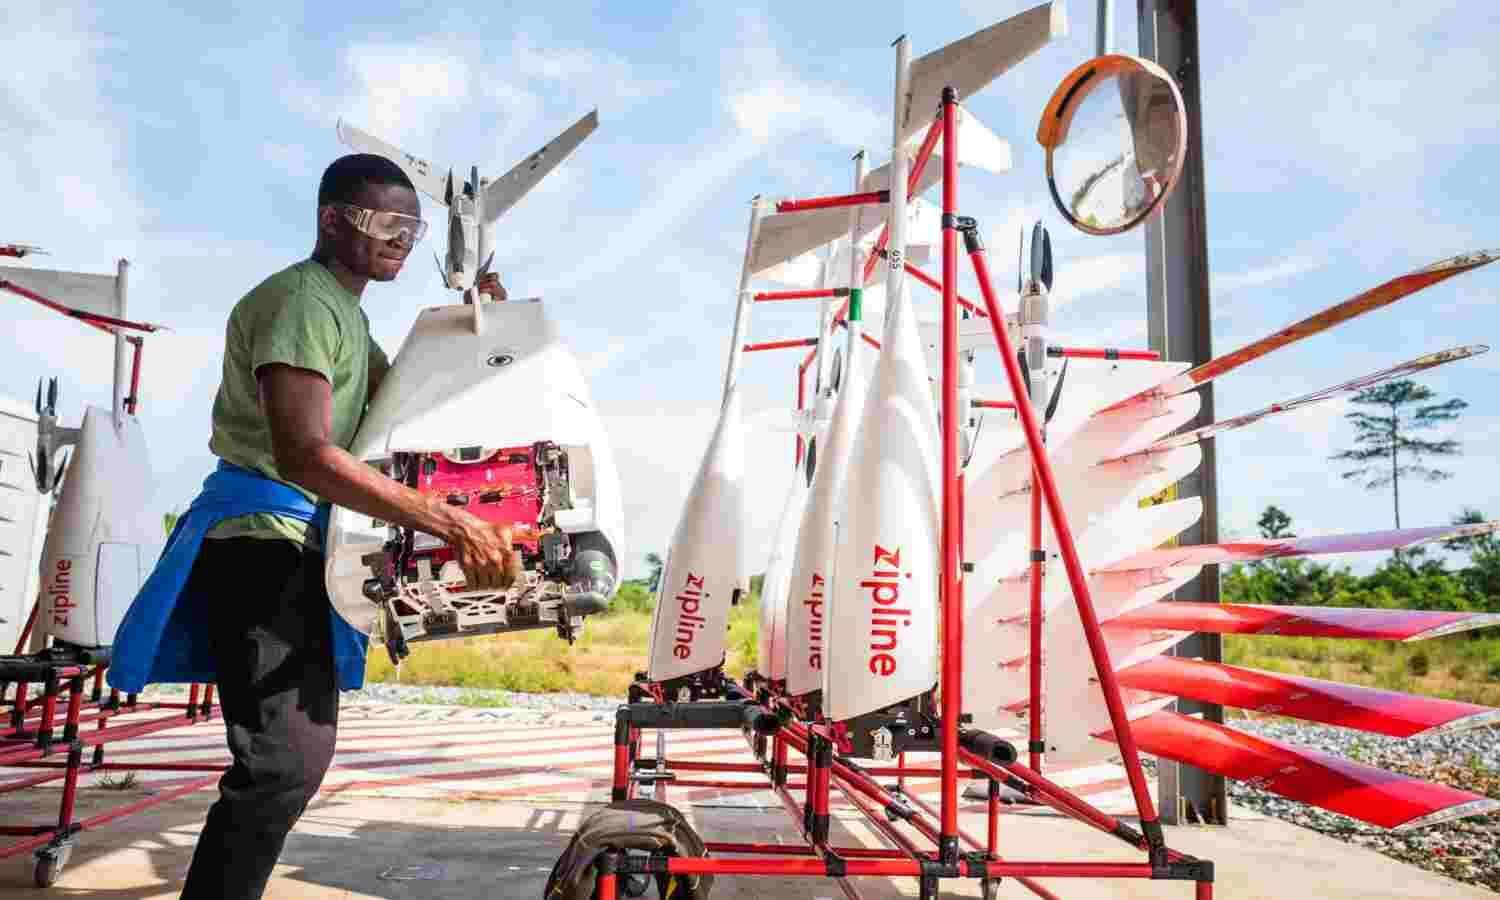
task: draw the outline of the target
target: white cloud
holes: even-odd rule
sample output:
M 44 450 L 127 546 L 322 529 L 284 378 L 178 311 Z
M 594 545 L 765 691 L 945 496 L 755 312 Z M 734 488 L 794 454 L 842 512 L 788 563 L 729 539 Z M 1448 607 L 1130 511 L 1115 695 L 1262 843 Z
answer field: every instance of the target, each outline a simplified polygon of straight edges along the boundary
M 1310 256 L 1293 256 L 1238 272 L 1216 274 L 1212 280 L 1213 297 L 1222 298 L 1248 288 L 1259 288 L 1293 279 L 1300 275 L 1319 269 L 1324 265 L 1324 261 Z
M 1106 328 L 1069 328 L 1056 330 L 1052 335 L 1052 339 L 1065 346 L 1126 349 L 1135 348 L 1143 344 L 1148 334 L 1148 324 L 1145 318 L 1134 318 L 1119 321 Z
M 621 270 L 640 261 L 652 247 L 657 246 L 664 235 L 702 207 L 704 198 L 724 183 L 731 174 L 758 154 L 759 146 L 731 137 L 715 145 L 665 175 L 664 182 L 655 186 L 648 194 L 652 199 L 629 220 L 621 224 L 613 237 L 596 252 L 590 254 L 577 266 L 564 271 L 534 287 L 534 292 L 542 295 L 565 294 L 599 276 Z
M 355 81 L 355 100 L 349 108 L 350 118 L 367 124 L 368 129 L 394 142 L 429 133 L 437 116 L 461 105 L 468 96 L 468 86 L 473 80 L 472 68 L 464 58 L 446 49 L 415 44 L 358 44 L 348 47 L 343 54 L 342 64 Z
M 724 55 L 728 74 L 726 107 L 743 135 L 762 144 L 813 129 L 821 138 L 838 146 L 860 147 L 889 133 L 889 115 L 878 112 L 862 99 L 835 84 L 810 81 L 802 77 L 782 59 L 763 19 L 744 17 L 741 47 Z
M 1144 269 L 1144 254 L 1113 254 L 1087 257 L 1061 263 L 1055 277 L 1056 296 L 1059 304 L 1068 303 L 1089 295 L 1118 290 L 1139 281 Z
M 0 28 L 0 57 L 6 60 L 8 75 L 0 85 L 0 118 L 8 122 L 4 147 L 0 149 L 0 184 L 6 185 L 8 229 L 24 228 L 28 233 L 11 238 L 46 244 L 55 251 L 65 244 L 77 245 L 80 231 L 88 235 L 134 230 L 140 218 L 140 202 L 131 187 L 124 157 L 123 138 L 98 87 L 110 79 L 99 58 L 112 44 L 85 15 L 62 4 L 23 3 L 8 4 L 5 25 Z
M 622 113 L 639 102 L 664 93 L 671 87 L 672 81 L 643 77 L 635 65 L 620 55 L 597 48 L 567 47 L 538 47 L 526 34 L 519 34 L 513 42 L 510 62 L 526 77 L 570 86 L 579 94 L 593 97 L 616 114 Z

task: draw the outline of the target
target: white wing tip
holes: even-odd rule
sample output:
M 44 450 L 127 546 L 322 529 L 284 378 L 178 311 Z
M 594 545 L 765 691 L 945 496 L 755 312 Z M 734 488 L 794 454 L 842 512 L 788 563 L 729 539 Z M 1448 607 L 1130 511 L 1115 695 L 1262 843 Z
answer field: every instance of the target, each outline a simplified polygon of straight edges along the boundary
M 1408 740 L 1429 737 L 1436 735 L 1457 733 L 1500 724 L 1500 709 L 1494 709 L 1468 715 L 1429 728 L 1410 736 Z
M 1406 638 L 1403 642 L 1418 642 L 1465 632 L 1500 625 L 1500 614 L 1474 614 L 1467 617 L 1425 630 Z
M 1393 827 L 1389 830 L 1394 833 L 1405 833 L 1440 824 L 1474 816 L 1488 814 L 1500 809 L 1500 800 L 1482 798 L 1440 809 L 1430 814 L 1409 820 Z
M 1049 37 L 1054 40 L 1064 38 L 1069 35 L 1069 24 L 1065 0 L 1055 0 L 1051 3 L 1050 12 Z

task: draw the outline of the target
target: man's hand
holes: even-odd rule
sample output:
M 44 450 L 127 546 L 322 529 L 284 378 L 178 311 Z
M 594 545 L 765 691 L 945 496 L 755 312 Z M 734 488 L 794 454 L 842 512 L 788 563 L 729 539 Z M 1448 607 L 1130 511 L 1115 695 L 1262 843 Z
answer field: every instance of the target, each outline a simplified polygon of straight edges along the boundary
M 510 588 L 522 573 L 520 554 L 513 549 L 511 528 L 503 526 L 497 526 L 469 514 L 461 514 L 459 527 L 449 542 L 459 566 L 465 575 L 469 590 L 494 590 Z
M 508 293 L 500 281 L 498 274 L 493 272 L 488 272 L 481 276 L 476 283 L 477 293 L 488 295 L 492 302 L 504 302 L 508 297 Z

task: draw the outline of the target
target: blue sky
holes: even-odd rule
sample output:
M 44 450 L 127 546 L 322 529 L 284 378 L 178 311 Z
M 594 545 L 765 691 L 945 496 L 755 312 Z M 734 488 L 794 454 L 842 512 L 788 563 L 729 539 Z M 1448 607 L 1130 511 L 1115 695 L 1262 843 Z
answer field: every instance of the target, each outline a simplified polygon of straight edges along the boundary
M 596 135 L 502 222 L 497 265 L 513 295 L 545 297 L 583 361 L 620 458 L 633 559 L 664 546 L 714 417 L 750 198 L 840 192 L 848 188 L 850 155 L 861 145 L 883 160 L 889 133 L 891 39 L 906 32 L 918 55 L 1025 8 L 1012 0 L 931 4 L 740 4 L 492 5 L 261 3 L 243 13 L 20 0 L 0 10 L 0 53 L 13 72 L 0 85 L 0 179 L 6 200 L 0 238 L 46 245 L 40 265 L 106 272 L 120 255 L 132 260 L 131 313 L 173 325 L 175 333 L 149 339 L 142 407 L 163 509 L 185 506 L 208 470 L 208 421 L 227 310 L 254 283 L 310 250 L 317 176 L 341 152 L 333 127 L 340 115 L 434 161 L 499 173 L 595 105 L 602 121 Z M 1500 15 L 1482 4 L 1432 3 L 1351 12 L 1332 4 L 1201 4 L 1214 350 L 1223 352 L 1396 274 L 1456 253 L 1500 244 L 1493 170 L 1500 144 L 1500 105 L 1488 49 L 1500 45 Z M 960 206 L 985 224 L 1002 284 L 1013 278 L 1013 234 L 1036 217 L 1050 226 L 1059 264 L 1057 325 L 1080 338 L 1137 347 L 1145 344 L 1142 234 L 1092 239 L 1068 230 L 1049 205 L 1034 130 L 1052 85 L 1092 51 L 1093 4 L 1072 3 L 1072 33 L 967 103 L 1015 152 L 1012 173 L 965 176 Z M 1442 348 L 1500 337 L 1500 272 L 1485 268 L 1230 375 L 1215 390 L 1221 418 Z M 1281 504 L 1305 533 L 1390 527 L 1389 498 L 1345 484 L 1327 458 L 1353 436 L 1338 403 L 1218 439 L 1223 533 L 1246 534 L 1266 502 Z M 65 420 L 108 398 L 110 342 L 73 323 L 12 298 L 0 305 L 0 393 L 25 399 L 42 373 L 62 374 Z M 1403 523 L 1439 524 L 1467 503 L 1500 518 L 1500 491 L 1493 473 L 1500 431 L 1499 352 L 1423 377 L 1438 394 L 1470 400 L 1458 432 L 1466 452 L 1451 481 L 1404 490 Z M 428 258 L 441 242 L 430 238 L 396 283 L 371 287 L 364 300 L 377 338 L 393 354 L 418 307 L 446 301 Z M 771 460 L 752 473 L 752 559 L 762 559 L 790 472 L 790 436 L 756 429 L 750 458 Z M 794 354 L 754 356 L 745 375 L 749 407 L 764 414 L 792 403 Z M 767 339 L 810 334 L 812 307 L 758 308 L 753 335 Z M 1118 4 L 1121 49 L 1135 48 L 1133 4 Z

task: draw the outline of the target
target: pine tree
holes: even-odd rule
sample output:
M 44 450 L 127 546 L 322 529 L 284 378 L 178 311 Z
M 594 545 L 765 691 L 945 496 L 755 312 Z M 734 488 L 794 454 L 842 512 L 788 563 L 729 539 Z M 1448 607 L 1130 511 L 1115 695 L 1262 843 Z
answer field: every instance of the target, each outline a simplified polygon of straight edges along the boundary
M 1423 458 L 1461 454 L 1457 439 L 1430 441 L 1411 436 L 1411 432 L 1457 418 L 1468 403 L 1457 398 L 1438 403 L 1425 403 L 1436 396 L 1431 390 L 1410 380 L 1398 380 L 1361 391 L 1352 398 L 1352 403 L 1379 408 L 1385 413 L 1380 415 L 1357 411 L 1346 414 L 1357 430 L 1356 446 L 1330 457 L 1361 464 L 1341 475 L 1347 480 L 1363 480 L 1365 489 L 1374 490 L 1388 485 L 1392 486 L 1395 527 L 1400 529 L 1400 479 L 1411 475 L 1434 483 L 1451 477 L 1451 473 L 1423 465 Z
M 1256 523 L 1263 538 L 1269 539 L 1292 538 L 1297 536 L 1290 532 L 1291 520 L 1290 516 L 1278 507 L 1274 505 L 1269 505 Z
M 1447 550 L 1467 552 L 1471 564 L 1459 572 L 1459 576 L 1475 596 L 1477 607 L 1492 612 L 1500 612 L 1500 538 L 1493 532 L 1450 539 L 1442 543 Z M 1479 509 L 1466 507 L 1452 521 L 1454 525 L 1476 524 L 1488 521 Z

